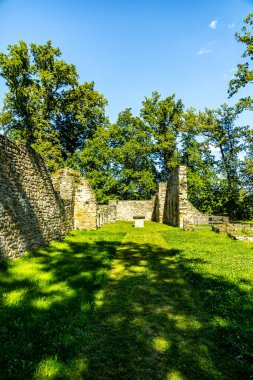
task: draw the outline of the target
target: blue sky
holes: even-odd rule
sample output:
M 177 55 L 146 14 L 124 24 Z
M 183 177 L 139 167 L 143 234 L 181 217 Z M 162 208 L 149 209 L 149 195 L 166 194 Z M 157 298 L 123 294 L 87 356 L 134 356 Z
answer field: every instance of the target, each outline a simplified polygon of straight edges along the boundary
M 97 90 L 104 94 L 108 101 L 107 113 L 111 121 L 115 121 L 119 112 L 128 107 L 132 108 L 134 114 L 138 114 L 144 96 L 150 96 L 152 91 L 157 91 L 164 97 L 175 93 L 177 98 L 181 98 L 186 108 L 193 107 L 200 111 L 203 107 L 216 108 L 226 102 L 232 105 L 237 99 L 227 100 L 228 83 L 238 63 L 242 61 L 243 46 L 234 39 L 235 32 L 240 30 L 244 19 L 248 13 L 253 12 L 253 0 L 185 0 L 181 1 L 163 0 L 130 0 L 126 1 L 98 0 L 0 0 L 0 51 L 6 52 L 7 46 L 22 39 L 27 42 L 44 43 L 48 40 L 52 40 L 53 45 L 60 48 L 66 61 L 75 65 L 80 76 L 80 81 L 94 81 Z M 0 80 L 0 103 L 6 90 L 3 80 Z M 246 113 L 243 117 L 244 122 L 250 123 L 251 115 Z M 251 88 L 247 87 L 240 95 L 250 94 Z

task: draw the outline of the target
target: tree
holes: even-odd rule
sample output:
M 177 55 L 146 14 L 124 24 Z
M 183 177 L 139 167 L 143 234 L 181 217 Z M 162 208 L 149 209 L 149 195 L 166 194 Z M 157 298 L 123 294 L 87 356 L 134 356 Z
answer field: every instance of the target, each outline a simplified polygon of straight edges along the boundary
M 224 205 L 224 211 L 233 218 L 239 217 L 240 211 L 239 209 L 240 191 L 241 186 L 240 175 L 241 162 L 238 155 L 244 151 L 246 142 L 245 137 L 249 128 L 248 126 L 236 126 L 235 121 L 243 109 L 240 104 L 233 108 L 225 104 L 224 104 L 217 110 L 210 110 L 206 109 L 204 113 L 200 116 L 203 124 L 203 133 L 206 137 L 208 143 L 219 149 L 221 159 L 218 162 L 218 173 L 224 181 L 224 189 L 223 191 L 226 196 L 226 201 Z
M 78 75 L 74 66 L 60 59 L 61 53 L 59 49 L 53 47 L 50 41 L 43 45 L 37 45 L 33 43 L 29 47 L 23 40 L 19 44 L 9 45 L 7 54 L 0 53 L 0 74 L 6 81 L 8 91 L 4 100 L 4 105 L 0 118 L 5 134 L 12 138 L 25 142 L 43 155 L 51 170 L 63 165 L 65 160 L 74 154 L 84 144 L 84 138 L 90 135 L 97 124 L 98 119 L 102 122 L 106 101 L 100 93 L 94 91 L 94 83 L 78 84 Z
M 93 136 L 85 141 L 83 149 L 80 154 L 79 158 L 81 171 L 89 181 L 96 194 L 97 199 L 100 204 L 106 203 L 110 199 L 117 198 L 118 186 L 118 181 L 115 175 L 115 166 L 113 158 L 111 143 L 111 134 L 109 121 L 106 125 L 98 127 Z
M 111 142 L 113 150 L 113 155 L 115 162 L 115 175 L 119 182 L 118 192 L 122 199 L 148 199 L 155 194 L 156 189 L 155 176 L 155 169 L 153 164 L 150 159 L 151 146 L 150 135 L 148 131 L 146 130 L 144 122 L 138 117 L 133 116 L 130 109 L 127 109 L 119 114 L 117 122 L 111 128 Z
M 80 163 L 77 158 L 79 156 L 75 153 L 82 151 L 87 140 L 92 139 L 93 136 L 100 127 L 106 125 L 108 122 L 105 115 L 105 107 L 107 103 L 106 99 L 97 91 L 94 88 L 94 82 L 89 83 L 85 83 L 77 86 L 66 91 L 62 100 L 59 104 L 59 111 L 55 123 L 55 127 L 60 139 L 62 150 L 62 155 L 67 165 L 77 169 L 79 168 Z
M 230 81 L 229 88 L 228 92 L 230 97 L 237 93 L 240 88 L 244 87 L 248 84 L 253 83 L 253 71 L 251 66 L 253 58 L 253 36 L 251 31 L 253 24 L 253 13 L 250 13 L 244 20 L 245 24 L 242 29 L 242 34 L 238 33 L 235 34 L 237 41 L 242 43 L 247 47 L 242 56 L 244 58 L 249 58 L 249 62 L 241 63 L 237 65 L 237 71 L 234 75 L 234 78 Z M 253 100 L 252 97 L 242 98 L 240 102 L 244 108 L 252 109 Z
M 162 100 L 160 99 L 161 97 L 157 92 L 153 92 L 151 98 L 145 98 L 140 114 L 144 122 L 147 133 L 149 133 L 152 147 L 152 153 L 151 157 L 154 165 L 157 171 L 157 180 L 167 180 L 169 175 L 170 170 L 178 164 L 180 160 L 177 148 L 177 140 L 183 121 L 183 104 L 181 100 L 176 100 L 174 94 Z
M 184 123 L 183 130 L 180 137 L 180 149 L 181 163 L 187 166 L 188 198 L 193 205 L 203 212 L 206 212 L 210 214 L 215 214 L 220 211 L 217 202 L 217 193 L 219 193 L 220 187 L 220 182 L 216 170 L 217 168 L 215 158 L 211 152 L 209 143 L 203 139 L 201 126 L 198 115 L 195 110 L 191 109 L 184 112 Z M 218 199 L 222 199 L 220 195 Z
M 138 117 L 133 116 L 129 108 L 119 114 L 117 122 L 111 125 L 108 123 L 107 128 L 100 128 L 86 143 L 81 155 L 81 159 L 85 176 L 90 179 L 92 185 L 96 192 L 97 197 L 100 203 L 104 203 L 109 199 L 148 199 L 156 193 L 155 170 L 150 161 L 149 155 L 150 151 L 150 143 L 149 136 L 145 129 L 143 121 Z

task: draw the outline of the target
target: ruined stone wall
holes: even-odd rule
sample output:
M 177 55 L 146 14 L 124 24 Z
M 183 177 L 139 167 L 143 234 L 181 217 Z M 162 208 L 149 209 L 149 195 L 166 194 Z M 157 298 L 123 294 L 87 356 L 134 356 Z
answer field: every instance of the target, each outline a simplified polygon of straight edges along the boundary
M 166 204 L 167 198 L 166 200 L 167 190 L 167 182 L 160 182 L 158 185 L 158 190 L 157 194 L 155 198 L 155 218 L 156 222 L 160 223 L 164 223 L 166 216 Z
M 57 171 L 52 177 L 53 184 L 55 189 L 59 194 L 61 199 L 62 199 L 69 204 L 69 208 L 73 221 L 73 229 L 82 229 L 91 230 L 97 228 L 97 204 L 95 194 L 92 189 L 88 181 L 81 176 L 79 172 L 76 171 L 69 168 L 64 168 Z
M 116 209 L 116 213 L 115 218 L 118 222 L 119 220 L 126 221 L 133 221 L 133 217 L 136 216 L 145 216 L 145 220 L 155 220 L 155 212 L 154 208 L 155 204 L 155 200 L 153 199 L 151 200 L 137 200 L 139 201 L 129 200 L 109 201 L 109 206 L 113 206 L 114 205 Z
M 193 218 L 199 217 L 200 219 L 204 215 L 196 209 L 187 199 L 187 169 L 185 165 L 181 165 L 172 171 L 168 181 L 166 199 L 165 197 L 165 202 L 163 218 L 164 222 L 170 225 L 176 226 L 183 227 L 184 220 L 190 220 Z
M 74 204 L 74 229 L 78 229 L 95 230 L 97 227 L 97 204 L 95 194 L 92 189 L 88 181 L 83 178 L 81 178 L 80 184 L 77 186 L 75 195 Z
M 73 227 L 73 220 L 70 205 L 66 202 L 62 201 L 58 194 L 54 190 L 49 173 L 44 163 L 43 159 L 30 148 L 12 141 L 0 135 L 0 249 L 1 255 L 8 257 L 17 257 L 23 255 L 25 252 L 49 243 L 51 240 L 60 239 L 68 231 Z

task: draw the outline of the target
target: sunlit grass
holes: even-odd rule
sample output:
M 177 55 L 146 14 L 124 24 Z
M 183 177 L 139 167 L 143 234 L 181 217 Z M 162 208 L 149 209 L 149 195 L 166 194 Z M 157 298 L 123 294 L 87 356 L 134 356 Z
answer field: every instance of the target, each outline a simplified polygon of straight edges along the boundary
M 140 380 L 176 379 L 248 379 L 253 374 L 252 361 L 252 316 L 253 248 L 252 244 L 234 241 L 227 237 L 205 230 L 187 232 L 160 224 L 145 223 L 145 229 L 134 229 L 132 223 L 119 223 L 108 225 L 97 231 L 74 231 L 61 242 L 53 242 L 49 246 L 13 261 L 1 262 L 0 292 L 0 379 L 123 379 Z

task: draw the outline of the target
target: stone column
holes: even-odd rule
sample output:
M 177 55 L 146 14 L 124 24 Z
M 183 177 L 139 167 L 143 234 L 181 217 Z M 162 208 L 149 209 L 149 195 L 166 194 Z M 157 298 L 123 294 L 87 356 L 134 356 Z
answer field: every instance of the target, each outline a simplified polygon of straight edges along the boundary
M 166 217 L 165 212 L 166 214 L 166 200 L 167 186 L 167 182 L 160 182 L 158 185 L 158 192 L 157 194 L 155 208 L 156 206 L 156 222 L 161 223 L 162 223 L 165 221 Z

